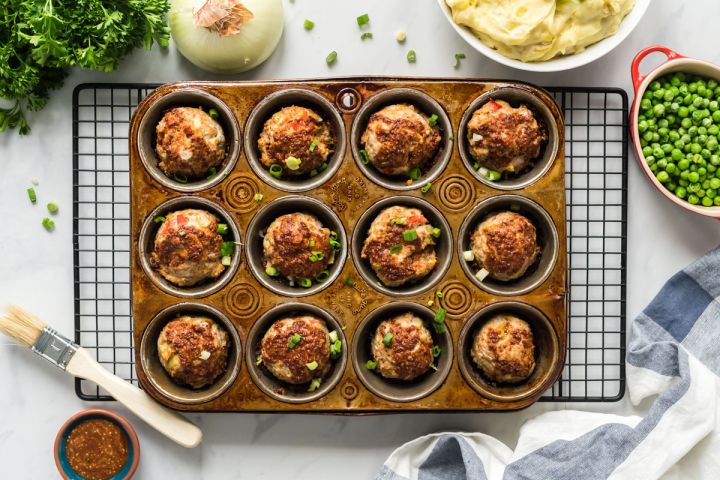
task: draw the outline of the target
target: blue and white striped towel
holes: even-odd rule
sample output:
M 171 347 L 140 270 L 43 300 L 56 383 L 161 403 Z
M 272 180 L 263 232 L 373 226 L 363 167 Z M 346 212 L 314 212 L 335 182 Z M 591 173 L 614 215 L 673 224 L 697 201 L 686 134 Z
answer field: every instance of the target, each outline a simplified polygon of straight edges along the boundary
M 630 399 L 636 405 L 645 398 L 658 395 L 645 418 L 570 411 L 545 413 L 525 423 L 521 429 L 519 443 L 514 451 L 496 439 L 480 433 L 441 433 L 418 438 L 397 449 L 385 463 L 375 480 L 465 480 L 506 479 L 553 480 L 626 479 L 630 480 L 663 479 L 718 480 L 720 474 L 720 246 L 671 278 L 652 302 L 638 317 L 632 326 L 627 358 L 627 374 Z

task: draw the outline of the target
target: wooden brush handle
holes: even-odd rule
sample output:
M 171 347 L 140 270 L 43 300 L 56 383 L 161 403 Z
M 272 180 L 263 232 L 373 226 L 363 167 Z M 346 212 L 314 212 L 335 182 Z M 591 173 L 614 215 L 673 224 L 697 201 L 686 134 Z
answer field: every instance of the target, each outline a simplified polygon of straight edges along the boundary
M 90 380 L 103 388 L 118 401 L 151 426 L 175 442 L 187 448 L 194 448 L 202 441 L 202 431 L 182 416 L 163 407 L 142 390 L 114 375 L 98 364 L 96 360 L 85 349 L 80 348 L 69 362 L 66 371 L 74 376 Z

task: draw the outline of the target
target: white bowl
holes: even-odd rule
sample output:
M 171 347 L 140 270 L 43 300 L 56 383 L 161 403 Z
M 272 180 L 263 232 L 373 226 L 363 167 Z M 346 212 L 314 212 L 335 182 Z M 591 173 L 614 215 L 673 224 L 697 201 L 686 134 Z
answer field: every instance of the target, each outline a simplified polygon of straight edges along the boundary
M 656 45 L 645 48 L 637 54 L 632 63 L 631 70 L 632 81 L 635 92 L 635 98 L 632 105 L 630 127 L 637 160 L 640 166 L 650 181 L 662 195 L 680 207 L 698 214 L 720 220 L 720 206 L 705 207 L 700 205 L 693 205 L 685 200 L 679 198 L 663 186 L 652 172 L 643 155 L 638 127 L 638 120 L 640 109 L 640 101 L 650 83 L 657 78 L 673 72 L 683 72 L 709 78 L 720 82 L 720 66 L 703 61 L 685 57 L 666 47 Z M 668 60 L 644 76 L 639 71 L 640 65 L 645 57 L 653 52 L 660 52 L 667 56 Z
M 582 52 L 572 55 L 565 56 L 542 62 L 524 62 L 506 57 L 494 49 L 486 45 L 477 38 L 469 28 L 457 24 L 453 21 L 451 10 L 444 0 L 437 0 L 447 19 L 453 27 L 465 41 L 482 54 L 504 65 L 526 71 L 543 72 L 557 72 L 576 68 L 592 62 L 600 58 L 618 46 L 632 31 L 637 25 L 645 13 L 650 4 L 651 0 L 637 0 L 634 7 L 621 23 L 617 32 L 613 35 L 589 47 Z

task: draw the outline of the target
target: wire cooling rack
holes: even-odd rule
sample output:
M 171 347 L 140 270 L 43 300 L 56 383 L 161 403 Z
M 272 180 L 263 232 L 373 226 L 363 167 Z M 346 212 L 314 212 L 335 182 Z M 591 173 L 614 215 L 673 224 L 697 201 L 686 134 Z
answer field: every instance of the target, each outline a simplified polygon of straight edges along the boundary
M 542 397 L 540 401 L 616 401 L 623 397 L 625 386 L 627 168 L 628 95 L 621 89 L 549 88 L 564 113 L 566 126 L 566 182 L 569 282 L 570 288 L 568 348 L 565 367 L 560 380 Z M 130 205 L 128 133 L 132 112 L 139 102 L 158 85 L 140 84 L 82 84 L 75 89 L 73 97 L 73 126 L 75 341 L 91 352 L 103 366 L 122 378 L 137 384 L 134 366 L 130 287 Z M 76 393 L 84 401 L 112 400 L 106 393 L 88 381 L 76 380 Z

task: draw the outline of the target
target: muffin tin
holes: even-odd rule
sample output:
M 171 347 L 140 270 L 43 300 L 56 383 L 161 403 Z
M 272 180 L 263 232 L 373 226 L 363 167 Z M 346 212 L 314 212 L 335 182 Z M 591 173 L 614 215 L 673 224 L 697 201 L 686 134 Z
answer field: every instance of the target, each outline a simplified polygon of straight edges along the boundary
M 535 86 L 514 82 L 372 78 L 269 82 L 186 82 L 159 87 L 139 105 L 132 120 L 130 134 L 132 266 L 132 297 L 137 373 L 142 386 L 163 405 L 186 411 L 373 413 L 401 411 L 475 411 L 520 409 L 534 403 L 558 378 L 563 368 L 567 333 L 567 285 L 563 126 L 561 112 L 551 96 Z M 231 265 L 218 281 L 188 290 L 165 285 L 146 263 L 154 236 L 154 215 L 195 204 L 225 218 L 238 245 Z M 549 140 L 542 159 L 522 178 L 494 183 L 480 180 L 466 151 L 464 125 L 473 111 L 490 97 L 529 105 L 548 127 Z M 210 105 L 224 105 L 222 125 L 233 130 L 224 169 L 212 182 L 178 186 L 159 177 L 152 164 L 154 128 L 161 111 L 172 106 Z M 325 319 L 330 329 L 341 327 L 344 351 L 320 388 L 311 394 L 286 388 L 253 363 L 259 339 L 277 316 L 306 310 Z M 197 392 L 169 388 L 163 369 L 151 357 L 161 321 L 170 312 L 175 315 L 200 311 L 230 323 L 234 357 L 220 386 Z M 388 288 L 376 285 L 372 269 L 359 257 L 367 226 L 383 206 L 404 205 L 420 208 L 442 232 L 437 245 L 438 265 L 427 278 L 409 287 Z M 369 115 L 391 102 L 411 102 L 428 115 L 437 114 L 443 140 L 432 166 L 413 184 L 381 177 L 358 157 L 358 141 Z M 342 246 L 328 281 L 310 289 L 290 288 L 263 275 L 258 231 L 277 216 L 295 209 L 316 214 L 328 228 L 336 229 Z M 336 128 L 337 154 L 321 174 L 297 181 L 276 179 L 267 175 L 257 161 L 256 140 L 266 118 L 291 103 L 313 107 Z M 538 264 L 522 279 L 508 286 L 486 281 L 479 284 L 461 256 L 468 234 L 485 213 L 507 205 L 518 207 L 535 223 L 543 250 Z M 436 361 L 437 369 L 406 385 L 388 381 L 364 369 L 373 325 L 395 312 L 412 310 L 429 323 L 440 306 L 446 310 L 447 333 L 434 337 L 444 351 Z M 492 311 L 515 312 L 530 323 L 536 339 L 538 368 L 527 382 L 512 386 L 495 386 L 485 381 L 469 359 L 469 336 Z

